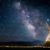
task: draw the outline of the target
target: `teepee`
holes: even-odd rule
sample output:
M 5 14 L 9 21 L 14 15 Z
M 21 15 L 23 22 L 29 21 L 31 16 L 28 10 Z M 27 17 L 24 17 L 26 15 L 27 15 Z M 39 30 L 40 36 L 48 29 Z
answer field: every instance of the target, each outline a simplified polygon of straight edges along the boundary
M 49 31 L 48 35 L 49 36 L 47 36 L 45 41 L 48 42 L 46 41 L 50 41 L 50 26 L 48 26 L 48 33 Z
M 48 28 L 48 32 L 49 32 L 46 38 L 45 43 L 44 45 L 48 47 L 49 45 L 50 47 L 50 25 Z

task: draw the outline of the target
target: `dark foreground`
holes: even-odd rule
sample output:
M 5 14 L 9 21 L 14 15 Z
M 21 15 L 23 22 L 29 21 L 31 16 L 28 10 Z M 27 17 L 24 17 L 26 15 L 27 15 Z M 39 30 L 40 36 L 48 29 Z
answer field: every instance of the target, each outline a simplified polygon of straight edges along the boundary
M 40 45 L 42 46 L 43 42 L 39 41 L 27 42 L 21 41 L 17 41 L 19 42 L 0 42 L 0 46 L 3 45 L 15 46 L 34 46 L 37 45 L 35 46 Z
M 13 48 L 50 48 L 50 42 L 46 42 L 44 45 L 42 42 L 38 41 L 28 42 L 19 41 L 17 42 L 0 42 L 0 47 Z

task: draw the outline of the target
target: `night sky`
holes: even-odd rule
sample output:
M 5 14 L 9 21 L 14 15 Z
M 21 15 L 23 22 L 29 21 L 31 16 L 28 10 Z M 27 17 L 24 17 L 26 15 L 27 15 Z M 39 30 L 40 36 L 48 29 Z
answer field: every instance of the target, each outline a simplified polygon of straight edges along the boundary
M 49 0 L 0 0 L 0 42 L 5 42 L 9 41 L 7 42 L 12 41 L 32 41 L 36 40 L 45 41 L 45 39 L 48 34 L 48 25 L 50 25 L 50 4 L 49 6 L 50 2 Z

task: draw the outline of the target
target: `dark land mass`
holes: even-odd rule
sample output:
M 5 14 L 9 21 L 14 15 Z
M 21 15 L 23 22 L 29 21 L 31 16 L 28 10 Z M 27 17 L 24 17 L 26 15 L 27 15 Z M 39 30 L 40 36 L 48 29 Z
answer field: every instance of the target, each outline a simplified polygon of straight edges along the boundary
M 23 41 L 19 41 L 13 42 L 15 41 L 11 42 L 13 41 L 9 42 L 0 42 L 0 45 L 5 45 L 16 46 L 32 46 L 41 45 L 42 47 L 43 43 L 42 41 L 37 41 L 39 40 L 31 42 L 26 41 L 28 42 Z

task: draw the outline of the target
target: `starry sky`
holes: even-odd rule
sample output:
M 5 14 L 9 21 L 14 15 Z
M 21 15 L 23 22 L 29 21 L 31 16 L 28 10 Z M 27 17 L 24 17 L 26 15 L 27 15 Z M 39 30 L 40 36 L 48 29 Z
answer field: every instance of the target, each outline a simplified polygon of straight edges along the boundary
M 0 42 L 4 42 L 9 41 L 7 42 L 12 41 L 32 41 L 36 40 L 45 41 L 45 39 L 48 34 L 48 25 L 50 25 L 50 6 L 49 5 L 50 1 L 46 0 L 41 0 L 43 1 L 39 0 L 0 0 Z

